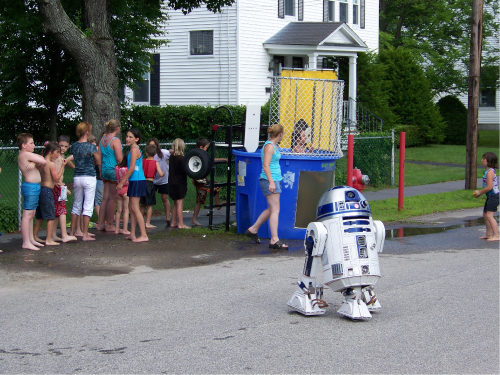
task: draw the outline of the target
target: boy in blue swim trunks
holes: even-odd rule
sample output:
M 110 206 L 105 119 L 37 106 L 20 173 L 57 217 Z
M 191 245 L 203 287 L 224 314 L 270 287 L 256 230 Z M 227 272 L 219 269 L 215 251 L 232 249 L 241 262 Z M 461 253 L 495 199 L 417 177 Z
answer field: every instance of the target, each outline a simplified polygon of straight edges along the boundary
M 21 188 L 21 192 L 24 199 L 23 208 L 23 213 L 21 223 L 21 229 L 23 240 L 22 248 L 32 250 L 39 250 L 39 247 L 44 245 L 34 240 L 33 233 L 33 218 L 38 204 L 39 196 L 41 189 L 40 185 L 41 179 L 40 171 L 36 167 L 36 165 L 44 166 L 47 162 L 42 156 L 33 153 L 35 146 L 32 135 L 27 133 L 18 134 L 17 141 L 20 152 L 18 158 L 18 166 L 24 178 L 24 181 Z

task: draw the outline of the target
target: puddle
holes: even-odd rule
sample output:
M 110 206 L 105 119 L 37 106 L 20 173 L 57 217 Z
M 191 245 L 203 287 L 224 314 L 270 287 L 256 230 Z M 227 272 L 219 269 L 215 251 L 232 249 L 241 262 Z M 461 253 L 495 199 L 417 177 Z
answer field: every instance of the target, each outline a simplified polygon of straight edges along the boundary
M 402 227 L 394 229 L 386 230 L 386 239 L 395 238 L 399 238 L 413 236 L 421 235 L 432 234 L 443 232 L 454 229 L 460 228 L 480 226 L 485 226 L 484 218 L 476 218 L 478 219 L 467 220 L 462 223 L 448 226 L 418 227 Z

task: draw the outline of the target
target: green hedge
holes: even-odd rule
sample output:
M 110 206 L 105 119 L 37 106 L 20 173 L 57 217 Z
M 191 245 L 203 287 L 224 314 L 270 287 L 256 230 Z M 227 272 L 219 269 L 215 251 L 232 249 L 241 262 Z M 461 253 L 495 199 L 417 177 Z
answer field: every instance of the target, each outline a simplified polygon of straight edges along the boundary
M 406 132 L 405 147 L 414 147 L 423 146 L 425 143 L 425 138 L 422 134 L 418 126 L 410 125 L 396 125 L 394 129 L 395 133 L 395 146 L 399 148 L 400 144 L 400 132 Z
M 200 137 L 210 138 L 214 112 L 216 107 L 196 105 L 189 105 L 179 106 L 167 105 L 162 107 L 152 106 L 134 106 L 122 109 L 122 116 L 121 120 L 123 129 L 134 127 L 140 129 L 143 140 L 152 137 L 165 140 L 172 140 L 176 138 L 187 139 L 196 139 Z M 239 106 L 225 106 L 231 110 L 233 118 L 233 125 L 240 124 L 244 118 L 246 106 L 241 105 Z M 216 112 L 215 123 L 222 125 L 230 125 L 230 114 L 226 109 L 221 109 Z

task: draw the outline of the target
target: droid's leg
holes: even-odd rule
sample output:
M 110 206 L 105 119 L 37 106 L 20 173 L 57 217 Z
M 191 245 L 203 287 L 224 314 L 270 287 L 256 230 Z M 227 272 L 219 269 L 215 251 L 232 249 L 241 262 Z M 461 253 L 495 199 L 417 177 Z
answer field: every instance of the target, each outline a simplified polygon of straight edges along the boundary
M 288 306 L 305 315 L 321 315 L 325 313 L 325 308 L 329 306 L 323 299 L 323 284 L 317 283 L 315 274 L 319 257 L 313 255 L 314 240 L 312 237 L 308 237 L 305 242 L 306 252 L 306 258 L 303 273 L 298 284 L 301 290 L 295 292 L 289 301 Z
M 366 304 L 362 298 L 362 292 L 361 287 L 352 287 L 345 289 L 342 293 L 345 298 L 341 307 L 337 312 L 342 315 L 355 320 L 362 319 L 368 319 L 372 317 Z
M 381 309 L 381 305 L 378 299 L 373 290 L 373 286 L 369 286 L 362 289 L 362 297 L 363 303 L 364 301 L 367 306 L 369 311 L 375 311 Z

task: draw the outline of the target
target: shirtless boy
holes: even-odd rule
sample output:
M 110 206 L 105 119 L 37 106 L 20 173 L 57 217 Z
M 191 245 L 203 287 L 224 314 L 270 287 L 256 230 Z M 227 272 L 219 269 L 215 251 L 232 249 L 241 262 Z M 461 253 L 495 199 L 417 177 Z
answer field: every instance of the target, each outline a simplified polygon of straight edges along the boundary
M 23 240 L 22 248 L 32 250 L 39 250 L 39 247 L 44 245 L 35 241 L 33 235 L 33 218 L 35 214 L 35 210 L 38 205 L 39 196 L 41 188 L 40 187 L 41 178 L 39 170 L 35 168 L 36 164 L 43 166 L 46 164 L 46 160 L 41 156 L 33 153 L 35 146 L 32 135 L 27 133 L 18 134 L 17 141 L 20 152 L 18 158 L 18 166 L 24 178 L 24 181 L 21 187 L 21 192 L 24 199 L 23 206 L 23 213 L 21 223 L 21 229 Z
M 55 219 L 55 207 L 53 193 L 54 187 L 62 177 L 66 162 L 64 159 L 58 172 L 56 168 L 54 161 L 60 156 L 61 148 L 56 142 L 49 142 L 46 146 L 44 152 L 46 164 L 41 170 L 41 189 L 39 203 L 36 213 L 37 222 L 35 226 L 39 228 L 45 219 L 47 222 L 47 234 L 45 242 L 45 245 L 59 245 L 59 243 L 54 241 L 52 237 Z

